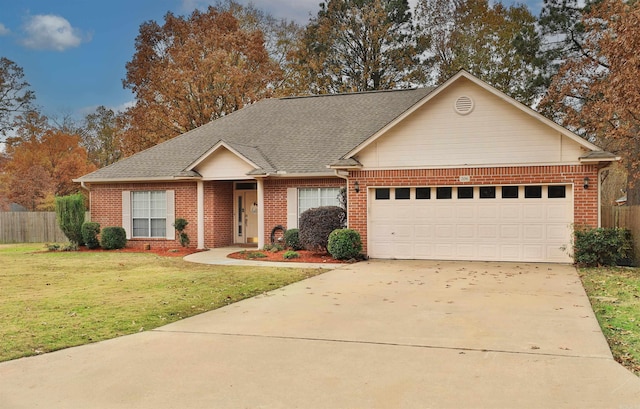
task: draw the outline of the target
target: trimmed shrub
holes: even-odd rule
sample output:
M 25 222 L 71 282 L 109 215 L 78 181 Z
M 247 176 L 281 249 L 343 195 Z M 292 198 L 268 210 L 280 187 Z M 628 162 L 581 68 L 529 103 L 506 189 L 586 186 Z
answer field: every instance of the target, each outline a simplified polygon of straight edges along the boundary
M 295 251 L 304 249 L 300 242 L 299 235 L 299 229 L 293 228 L 285 231 L 284 236 L 285 246 Z
M 82 233 L 82 225 L 84 222 L 86 208 L 85 205 L 85 197 L 79 193 L 77 194 L 55 198 L 56 219 L 58 224 L 62 231 L 72 244 L 78 246 L 83 244 Z
M 283 254 L 283 258 L 286 259 L 290 259 L 299 258 L 300 256 L 298 252 L 292 250 L 288 250 Z
M 326 206 L 306 210 L 300 217 L 299 234 L 299 239 L 301 244 L 305 249 L 318 252 L 326 251 L 330 233 L 334 230 L 345 227 L 346 223 L 346 212 L 343 208 L 336 206 Z
M 590 267 L 597 266 L 612 266 L 629 260 L 633 258 L 633 240 L 630 230 L 619 228 L 587 228 L 575 231 L 574 254 L 574 259 L 577 265 Z
M 100 242 L 101 247 L 106 250 L 117 249 L 121 249 L 125 247 L 127 242 L 125 229 L 121 227 L 105 227 L 102 231 Z
M 178 234 L 179 241 L 182 247 L 187 247 L 190 243 L 190 239 L 186 233 L 184 231 L 189 222 L 186 220 L 182 218 L 177 218 L 179 219 L 176 219 L 173 225 Z
M 84 222 L 81 229 L 83 241 L 87 247 L 87 248 L 92 249 L 99 248 L 100 244 L 98 237 L 98 235 L 100 232 L 100 224 L 95 222 Z
M 360 235 L 358 232 L 352 229 L 336 229 L 329 236 L 327 249 L 334 259 L 345 260 L 357 258 L 362 250 L 362 243 Z
M 276 243 L 272 244 L 268 244 L 263 247 L 264 252 L 265 251 L 268 251 L 274 253 L 284 250 L 284 246 L 280 244 Z

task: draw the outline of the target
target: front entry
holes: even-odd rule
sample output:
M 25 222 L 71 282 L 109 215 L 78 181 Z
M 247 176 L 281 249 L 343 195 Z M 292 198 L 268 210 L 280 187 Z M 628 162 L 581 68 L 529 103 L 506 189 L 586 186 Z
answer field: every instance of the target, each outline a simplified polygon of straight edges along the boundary
M 258 243 L 258 209 L 256 183 L 237 183 L 235 187 L 235 196 L 234 217 L 235 223 L 234 242 L 237 244 Z

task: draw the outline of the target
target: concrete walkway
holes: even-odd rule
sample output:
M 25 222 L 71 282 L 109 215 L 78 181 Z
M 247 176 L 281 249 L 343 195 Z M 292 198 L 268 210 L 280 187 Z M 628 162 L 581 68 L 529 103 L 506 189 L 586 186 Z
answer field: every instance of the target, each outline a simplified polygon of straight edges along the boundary
M 614 362 L 574 268 L 568 265 L 464 262 L 396 261 L 373 260 L 345 266 L 275 291 L 151 331 L 86 346 L 0 364 L 0 408 L 452 408 L 640 408 L 640 379 Z
M 256 250 L 254 248 L 232 247 L 223 247 L 196 253 L 186 256 L 184 259 L 191 262 L 215 265 L 241 265 L 260 266 L 283 267 L 298 267 L 303 266 L 306 268 L 321 268 L 332 269 L 344 266 L 344 263 L 309 263 L 287 262 L 277 262 L 254 260 L 244 260 L 228 258 L 227 255 L 235 252 Z

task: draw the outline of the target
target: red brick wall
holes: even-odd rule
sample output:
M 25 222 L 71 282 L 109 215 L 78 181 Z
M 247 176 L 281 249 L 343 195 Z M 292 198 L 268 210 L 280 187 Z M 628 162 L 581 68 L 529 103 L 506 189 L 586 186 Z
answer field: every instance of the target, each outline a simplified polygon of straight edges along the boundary
M 596 165 L 565 165 L 561 166 L 542 166 L 448 169 L 363 171 L 350 171 L 349 202 L 349 226 L 361 234 L 366 253 L 367 233 L 367 188 L 375 186 L 385 187 L 400 186 L 430 186 L 487 185 L 570 183 L 574 185 L 573 193 L 574 197 L 574 225 L 597 226 L 598 220 L 598 169 Z M 583 189 L 583 181 L 586 176 L 590 179 L 590 186 L 588 190 Z M 470 182 L 463 183 L 459 181 L 459 176 L 470 176 Z M 357 180 L 360 187 L 360 193 L 354 193 L 354 185 Z
M 212 182 L 205 182 L 205 246 L 211 248 L 223 247 L 232 245 L 234 240 L 233 233 L 234 229 L 233 218 L 233 182 L 229 181 L 216 181 Z
M 264 183 L 265 221 L 265 233 L 264 242 L 269 244 L 271 231 L 276 225 L 281 225 L 287 228 L 287 188 L 339 187 L 344 187 L 346 183 L 345 179 L 337 178 L 307 179 L 267 179 Z
M 122 191 L 175 190 L 175 218 L 183 218 L 189 222 L 185 231 L 191 239 L 190 247 L 197 247 L 197 187 L 195 182 L 182 182 L 180 183 L 141 183 L 100 185 L 91 185 L 90 202 L 91 220 L 100 224 L 102 228 L 110 226 L 122 226 Z M 176 236 L 176 240 L 168 240 L 161 238 L 133 238 L 128 241 L 127 247 L 142 248 L 145 244 L 149 244 L 154 248 L 176 248 L 181 246 Z

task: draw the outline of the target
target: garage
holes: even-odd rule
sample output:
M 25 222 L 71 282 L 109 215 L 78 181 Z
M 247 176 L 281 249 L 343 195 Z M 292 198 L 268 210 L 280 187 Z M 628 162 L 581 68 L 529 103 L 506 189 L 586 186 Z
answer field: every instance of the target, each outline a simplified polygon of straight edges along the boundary
M 572 262 L 571 257 L 564 248 L 570 247 L 571 227 L 573 220 L 573 196 L 572 185 L 562 185 L 447 186 L 377 187 L 368 188 L 368 240 L 369 256 L 376 258 L 465 260 L 552 262 Z

